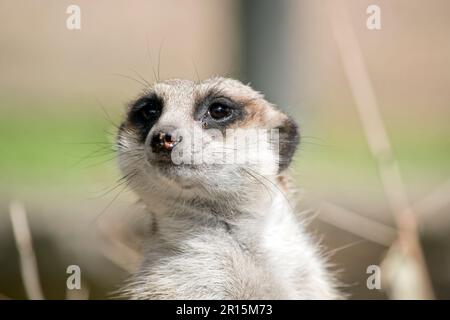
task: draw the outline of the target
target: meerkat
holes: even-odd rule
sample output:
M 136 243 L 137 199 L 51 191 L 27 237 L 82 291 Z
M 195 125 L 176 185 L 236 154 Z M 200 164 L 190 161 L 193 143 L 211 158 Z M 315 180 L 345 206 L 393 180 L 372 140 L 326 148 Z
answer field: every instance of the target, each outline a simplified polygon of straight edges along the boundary
M 117 137 L 119 167 L 153 220 L 146 239 L 142 265 L 121 290 L 121 294 L 134 299 L 340 299 L 333 276 L 327 269 L 318 245 L 306 232 L 304 226 L 297 216 L 290 199 L 293 190 L 288 173 L 291 162 L 300 140 L 299 130 L 293 119 L 274 105 L 266 101 L 263 95 L 237 80 L 217 77 L 199 82 L 175 79 L 156 83 L 129 105 Z M 193 157 L 209 148 L 204 157 L 208 158 L 213 153 L 225 154 L 245 152 L 234 145 L 229 147 L 229 142 L 241 139 L 237 129 L 245 130 L 256 129 L 277 131 L 277 147 L 271 135 L 257 136 L 258 152 L 250 151 L 250 158 L 257 161 L 209 161 L 175 164 L 173 155 L 177 148 L 183 150 L 184 156 Z M 224 133 L 224 139 L 217 139 L 211 132 Z M 203 133 L 201 139 L 190 134 L 195 130 Z M 201 148 L 186 148 L 197 142 Z

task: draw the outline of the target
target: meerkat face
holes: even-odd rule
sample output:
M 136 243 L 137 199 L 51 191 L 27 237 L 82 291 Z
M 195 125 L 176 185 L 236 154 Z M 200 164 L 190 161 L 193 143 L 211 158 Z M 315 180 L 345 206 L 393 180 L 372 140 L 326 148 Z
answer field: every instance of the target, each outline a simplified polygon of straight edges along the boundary
M 246 176 L 276 176 L 288 167 L 299 141 L 299 135 L 295 122 L 276 107 L 267 102 L 260 93 L 236 80 L 221 78 L 212 78 L 199 83 L 185 80 L 171 80 L 155 84 L 129 105 L 125 119 L 120 127 L 118 135 L 118 148 L 119 164 L 125 176 L 133 177 L 138 188 L 147 190 L 164 185 L 170 187 L 187 188 L 198 187 L 207 192 L 234 190 Z

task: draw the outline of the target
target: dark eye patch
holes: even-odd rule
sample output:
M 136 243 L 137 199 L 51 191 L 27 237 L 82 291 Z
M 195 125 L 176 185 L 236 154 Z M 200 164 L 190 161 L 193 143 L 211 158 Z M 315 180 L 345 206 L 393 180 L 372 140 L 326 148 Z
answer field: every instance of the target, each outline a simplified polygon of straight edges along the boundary
M 152 127 L 158 120 L 162 112 L 163 104 L 163 100 L 159 97 L 154 94 L 142 97 L 135 101 L 131 106 L 128 115 L 128 121 L 130 125 L 134 128 L 137 133 L 139 137 L 140 142 L 144 143 L 147 136 Z
M 198 101 L 194 110 L 194 119 L 197 121 L 201 121 L 203 128 L 208 129 L 212 128 L 222 130 L 226 129 L 229 125 L 237 121 L 245 119 L 245 109 L 243 105 L 224 95 L 218 92 L 211 92 L 203 98 Z

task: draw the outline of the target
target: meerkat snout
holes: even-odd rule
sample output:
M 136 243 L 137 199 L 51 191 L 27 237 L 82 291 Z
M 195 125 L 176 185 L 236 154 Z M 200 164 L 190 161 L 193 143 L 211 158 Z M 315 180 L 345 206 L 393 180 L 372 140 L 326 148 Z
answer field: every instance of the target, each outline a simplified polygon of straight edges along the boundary
M 163 152 L 170 153 L 176 145 L 182 141 L 182 136 L 176 133 L 176 129 L 172 127 L 166 127 L 164 128 L 159 128 L 153 135 L 150 140 L 151 150 L 155 153 L 159 153 Z
M 200 82 L 181 80 L 170 80 L 155 84 L 128 106 L 126 116 L 118 132 L 118 155 L 119 165 L 131 188 L 136 192 L 152 220 L 142 266 L 122 292 L 135 299 L 330 299 L 339 297 L 332 277 L 326 268 L 315 241 L 308 236 L 293 209 L 295 204 L 289 200 L 294 194 L 288 171 L 300 140 L 298 127 L 291 117 L 264 99 L 263 95 L 237 80 L 222 78 L 213 78 Z

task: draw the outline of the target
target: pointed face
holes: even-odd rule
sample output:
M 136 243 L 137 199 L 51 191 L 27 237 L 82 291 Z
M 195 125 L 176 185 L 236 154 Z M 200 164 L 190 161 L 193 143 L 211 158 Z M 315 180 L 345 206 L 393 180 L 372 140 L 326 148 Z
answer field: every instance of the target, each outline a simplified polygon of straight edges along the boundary
M 164 184 L 183 188 L 192 185 L 201 186 L 211 192 L 218 191 L 227 191 L 230 187 L 236 188 L 236 182 L 240 177 L 254 174 L 266 177 L 277 175 L 289 166 L 299 141 L 297 127 L 291 118 L 265 100 L 262 95 L 236 80 L 221 78 L 212 78 L 199 83 L 183 80 L 171 80 L 155 84 L 144 94 L 130 104 L 118 134 L 119 163 L 124 175 L 134 177 L 141 188 L 150 189 L 154 186 Z

